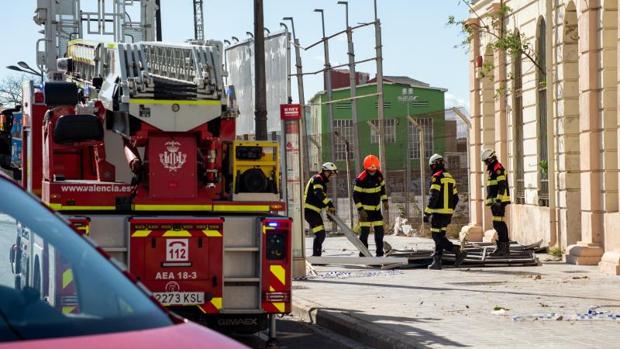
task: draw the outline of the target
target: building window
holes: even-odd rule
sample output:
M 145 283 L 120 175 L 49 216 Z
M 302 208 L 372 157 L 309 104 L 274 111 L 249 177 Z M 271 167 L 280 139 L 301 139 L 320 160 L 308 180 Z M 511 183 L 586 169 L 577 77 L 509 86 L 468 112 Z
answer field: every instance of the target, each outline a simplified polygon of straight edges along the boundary
M 521 204 L 525 203 L 524 177 L 523 124 L 523 107 L 522 84 L 522 55 L 519 53 L 513 55 L 513 106 L 513 116 L 514 140 L 515 188 L 515 197 L 516 203 Z M 520 37 L 517 31 L 517 37 Z
M 396 142 L 396 119 L 384 119 L 385 143 L 388 144 Z M 379 135 L 377 131 L 371 126 L 371 144 L 379 144 Z M 379 120 L 371 120 L 373 125 L 378 128 L 379 126 Z
M 433 145 L 433 122 L 432 118 L 416 118 L 416 120 L 421 126 L 424 130 L 425 152 L 425 158 L 430 158 L 434 152 Z M 419 130 L 411 123 L 409 123 L 409 138 L 410 142 L 409 151 L 410 151 L 409 156 L 410 159 L 419 159 L 420 149 L 420 145 Z
M 544 206 L 549 206 L 549 192 L 547 166 L 548 162 L 547 136 L 547 107 L 546 94 L 547 90 L 545 73 L 539 69 L 545 69 L 547 56 L 546 47 L 546 25 L 544 19 L 541 18 L 539 22 L 537 45 L 537 61 L 539 68 L 537 71 L 537 104 L 538 108 L 537 112 L 538 116 L 538 160 L 537 169 L 539 173 L 539 205 Z
M 353 140 L 352 120 L 334 120 L 334 132 L 338 132 L 338 136 L 335 136 L 335 161 L 346 161 L 346 145 L 345 140 L 349 142 L 349 146 Z M 353 154 L 351 148 L 349 148 L 349 153 L 348 158 L 349 160 L 353 158 Z

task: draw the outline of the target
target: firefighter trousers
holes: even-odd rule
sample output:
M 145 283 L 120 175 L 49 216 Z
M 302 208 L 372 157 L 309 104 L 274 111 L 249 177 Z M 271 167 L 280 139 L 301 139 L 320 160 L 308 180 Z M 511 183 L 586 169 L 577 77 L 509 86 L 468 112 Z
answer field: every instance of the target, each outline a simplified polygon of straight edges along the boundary
M 367 222 L 360 222 L 360 239 L 365 246 L 368 247 L 368 238 L 371 228 L 375 229 L 374 230 L 374 236 L 376 247 L 376 256 L 380 257 L 384 255 L 383 241 L 384 235 L 384 228 L 383 217 L 381 211 L 366 211 L 368 216 Z M 361 252 L 359 256 L 363 256 Z
M 435 255 L 442 255 L 444 250 L 450 251 L 454 251 L 454 245 L 446 236 L 447 231 L 447 227 L 450 223 L 452 215 L 446 214 L 433 214 L 431 218 L 431 229 L 432 237 L 435 243 Z
M 503 242 L 509 242 L 508 229 L 506 224 L 504 220 L 505 212 L 505 207 L 502 203 L 502 205 L 491 205 L 491 209 L 493 218 L 493 228 L 497 231 L 498 235 L 498 241 Z
M 306 208 L 304 211 L 304 217 L 306 221 L 310 227 L 310 231 L 314 234 L 313 249 L 313 256 L 321 256 L 322 252 L 322 245 L 325 239 L 326 235 L 323 219 L 320 213 Z

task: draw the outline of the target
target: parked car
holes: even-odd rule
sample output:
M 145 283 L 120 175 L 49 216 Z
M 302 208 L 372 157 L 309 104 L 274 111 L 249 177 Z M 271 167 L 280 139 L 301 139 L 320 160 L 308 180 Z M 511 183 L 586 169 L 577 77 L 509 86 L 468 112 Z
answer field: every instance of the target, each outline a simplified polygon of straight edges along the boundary
M 0 347 L 23 348 L 149 348 L 244 348 L 246 347 L 218 333 L 170 313 L 154 299 L 150 293 L 126 271 L 119 266 L 100 248 L 71 228 L 66 221 L 45 206 L 35 197 L 24 191 L 9 178 L 0 173 L 0 249 L 9 252 L 9 258 L 0 258 Z

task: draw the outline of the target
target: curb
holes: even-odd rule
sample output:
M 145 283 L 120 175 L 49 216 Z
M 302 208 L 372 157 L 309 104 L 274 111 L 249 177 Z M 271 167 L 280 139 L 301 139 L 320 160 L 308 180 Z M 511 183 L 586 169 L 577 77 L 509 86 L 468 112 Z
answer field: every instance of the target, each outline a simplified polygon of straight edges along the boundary
M 292 309 L 293 315 L 305 321 L 322 327 L 366 346 L 379 349 L 415 349 L 424 347 L 412 342 L 410 338 L 397 332 L 386 329 L 380 325 L 355 317 L 355 315 L 340 309 L 333 309 L 325 308 L 317 304 L 299 297 L 294 297 Z

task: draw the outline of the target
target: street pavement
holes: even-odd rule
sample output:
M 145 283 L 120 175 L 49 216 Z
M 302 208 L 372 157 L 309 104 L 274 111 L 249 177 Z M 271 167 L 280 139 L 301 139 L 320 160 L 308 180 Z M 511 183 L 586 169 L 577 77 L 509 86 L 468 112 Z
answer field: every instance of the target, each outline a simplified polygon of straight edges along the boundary
M 287 316 L 277 320 L 278 341 L 274 349 L 360 349 L 371 348 L 362 345 L 350 339 L 334 333 L 319 326 L 301 321 L 301 319 L 291 316 Z M 258 349 L 262 349 L 266 347 L 267 336 L 263 333 L 259 335 L 233 336 L 234 339 L 252 348 Z
M 535 267 L 517 267 L 483 268 L 477 267 L 449 268 L 439 271 L 431 271 L 424 269 L 386 271 L 356 267 L 323 266 L 315 268 L 319 275 L 294 282 L 294 310 L 296 315 L 372 347 L 381 348 L 435 348 L 458 347 L 493 348 L 617 348 L 620 341 L 620 278 L 601 274 L 596 266 L 579 266 L 563 264 L 546 255 L 540 255 L 543 265 Z M 354 248 L 344 237 L 329 237 L 324 243 L 325 255 L 356 256 Z M 432 241 L 428 239 L 389 236 L 385 239 L 396 248 L 432 248 Z M 307 239 L 306 246 L 311 246 L 311 239 Z

